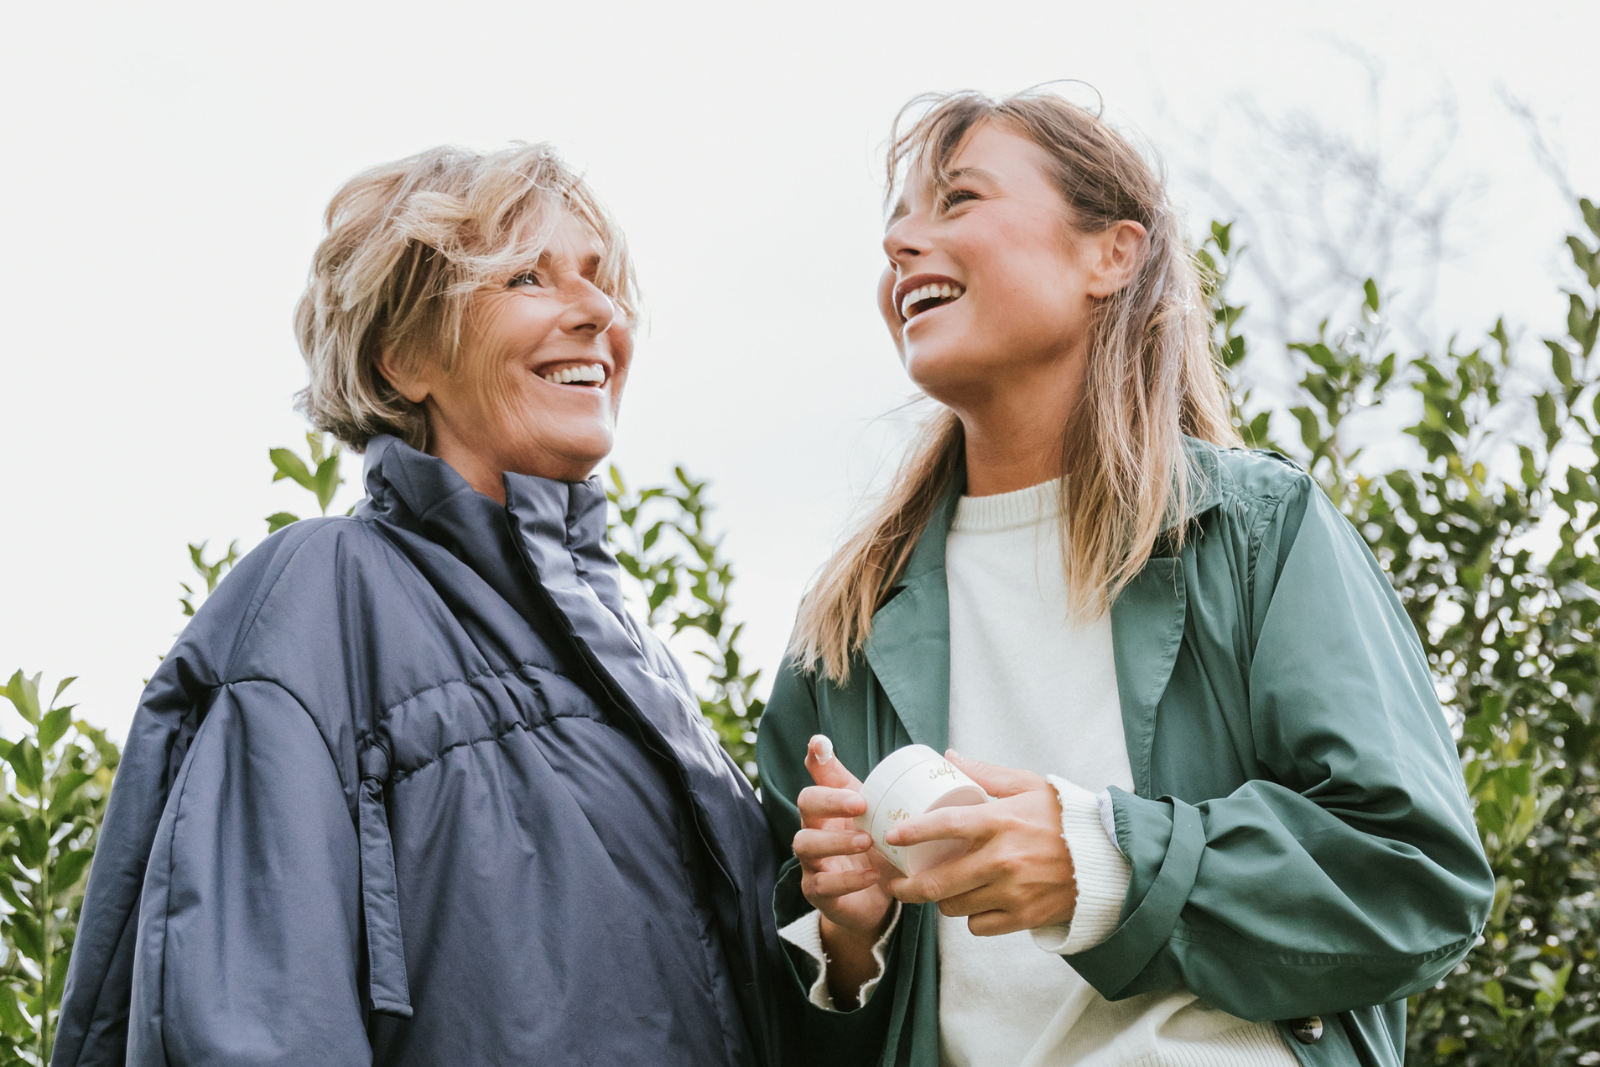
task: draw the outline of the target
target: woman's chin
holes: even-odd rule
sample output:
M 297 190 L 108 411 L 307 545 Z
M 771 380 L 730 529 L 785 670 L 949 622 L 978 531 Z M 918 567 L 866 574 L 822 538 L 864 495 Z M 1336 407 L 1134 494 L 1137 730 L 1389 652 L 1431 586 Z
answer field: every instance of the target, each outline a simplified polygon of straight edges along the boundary
M 973 390 L 992 384 L 996 371 L 960 345 L 928 345 L 907 346 L 905 364 L 908 375 L 921 391 L 934 399 L 946 403 Z

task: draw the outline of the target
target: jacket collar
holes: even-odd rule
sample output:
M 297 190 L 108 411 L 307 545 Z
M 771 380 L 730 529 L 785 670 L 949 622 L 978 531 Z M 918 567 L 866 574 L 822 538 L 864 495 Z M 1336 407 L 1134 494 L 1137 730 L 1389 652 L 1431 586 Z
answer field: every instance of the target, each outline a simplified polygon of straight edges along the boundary
M 524 525 L 569 550 L 580 575 L 611 612 L 624 613 L 615 564 L 605 546 L 606 499 L 598 478 L 572 483 L 515 474 L 505 475 L 506 506 L 477 491 L 445 461 L 418 451 L 391 435 L 378 435 L 367 444 L 364 477 L 367 494 L 362 513 L 420 535 L 441 546 L 473 570 L 530 623 L 543 616 L 530 583 L 516 527 L 507 517 L 513 509 Z
M 1161 529 L 1164 534 L 1179 526 L 1191 522 L 1222 502 L 1223 496 L 1220 485 L 1221 467 L 1217 454 L 1217 446 L 1186 436 L 1183 442 L 1188 465 L 1184 475 L 1189 495 L 1180 508 L 1179 494 L 1174 486 L 1168 510 Z
M 950 638 L 945 553 L 948 531 L 965 484 L 965 472 L 960 470 L 945 492 L 917 544 L 903 574 L 891 589 L 899 591 L 874 615 L 872 629 L 863 651 L 872 671 L 912 740 L 942 752 L 948 743 Z

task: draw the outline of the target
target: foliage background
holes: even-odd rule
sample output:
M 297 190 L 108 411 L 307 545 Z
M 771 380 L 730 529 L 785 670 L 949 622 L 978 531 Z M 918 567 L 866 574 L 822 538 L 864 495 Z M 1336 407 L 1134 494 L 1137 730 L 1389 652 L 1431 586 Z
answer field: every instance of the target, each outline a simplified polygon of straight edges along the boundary
M 1421 635 L 1458 743 L 1483 842 L 1497 877 L 1493 914 L 1479 944 L 1450 977 L 1411 1001 L 1408 1064 L 1600 1064 L 1600 910 L 1595 838 L 1600 832 L 1600 647 L 1594 635 L 1600 616 L 1600 357 L 1600 209 L 1585 199 L 1580 208 L 1588 232 L 1567 239 L 1572 266 L 1564 335 L 1527 343 L 1496 321 L 1476 346 L 1401 354 L 1373 280 L 1360 286 L 1358 315 L 1286 347 L 1296 381 L 1289 393 L 1261 403 L 1247 383 L 1254 365 L 1279 353 L 1250 344 L 1246 307 L 1230 302 L 1229 280 L 1242 254 L 1230 226 L 1215 223 L 1199 252 L 1215 314 L 1215 347 L 1234 389 L 1236 425 L 1252 446 L 1278 448 L 1303 462 L 1372 545 Z M 117 760 L 116 746 L 57 702 L 73 679 L 60 681 L 48 706 L 39 701 L 40 679 L 17 672 L 2 691 L 25 723 L 22 736 L 1 742 L 0 857 L 0 1067 L 46 1063 L 86 873 Z M 700 705 L 731 755 L 752 777 L 759 671 L 745 669 L 730 597 L 735 574 L 712 527 L 706 485 L 678 467 L 670 484 L 633 488 L 615 467 L 609 472 L 614 546 L 648 621 L 700 664 Z M 287 449 L 270 450 L 274 476 L 310 491 L 324 515 L 343 480 L 339 448 L 308 434 L 308 457 Z M 238 558 L 236 542 L 213 560 L 203 544 L 188 546 L 198 583 L 183 586 L 182 609 L 189 616 Z M 299 519 L 280 511 L 266 519 L 271 532 Z M 1396 424 L 1415 446 L 1410 452 L 1393 445 Z

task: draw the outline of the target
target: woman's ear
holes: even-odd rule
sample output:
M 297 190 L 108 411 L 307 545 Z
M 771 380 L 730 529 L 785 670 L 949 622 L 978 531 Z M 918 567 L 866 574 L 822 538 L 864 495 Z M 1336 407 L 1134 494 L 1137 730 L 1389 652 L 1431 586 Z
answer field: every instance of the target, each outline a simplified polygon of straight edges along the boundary
M 428 361 L 421 361 L 421 366 L 409 368 L 396 355 L 392 348 L 384 346 L 378 354 L 377 369 L 395 390 L 407 400 L 415 404 L 421 404 L 431 394 L 431 381 L 428 371 Z
M 1121 220 L 1104 230 L 1089 237 L 1090 257 L 1087 293 L 1092 298 L 1105 298 L 1119 292 L 1133 280 L 1144 260 L 1147 231 L 1141 224 L 1131 220 Z

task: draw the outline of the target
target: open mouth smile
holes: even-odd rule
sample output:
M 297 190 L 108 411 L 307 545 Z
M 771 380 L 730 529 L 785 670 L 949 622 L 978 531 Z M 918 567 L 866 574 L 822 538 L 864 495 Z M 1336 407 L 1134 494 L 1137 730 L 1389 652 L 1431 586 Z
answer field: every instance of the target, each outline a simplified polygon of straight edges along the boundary
M 925 312 L 957 300 L 965 293 L 965 287 L 953 279 L 940 275 L 920 274 L 906 279 L 897 285 L 895 291 L 896 306 L 903 319 L 908 321 Z
M 553 384 L 581 388 L 603 388 L 609 377 L 607 369 L 603 363 L 590 363 L 568 364 L 551 369 L 541 369 L 536 372 L 542 379 Z

